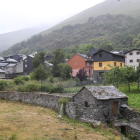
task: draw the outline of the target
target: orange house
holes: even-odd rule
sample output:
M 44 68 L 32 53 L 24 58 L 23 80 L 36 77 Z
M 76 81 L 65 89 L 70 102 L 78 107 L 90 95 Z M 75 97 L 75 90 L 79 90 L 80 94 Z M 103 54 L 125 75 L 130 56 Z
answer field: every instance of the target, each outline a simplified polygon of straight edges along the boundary
M 85 55 L 86 54 L 80 54 L 78 53 L 76 54 L 71 58 L 67 61 L 67 64 L 71 66 L 72 68 L 72 76 L 76 76 L 77 72 L 79 72 L 80 69 L 85 68 L 87 72 L 87 77 L 88 75 L 91 79 L 93 76 L 93 57 Z

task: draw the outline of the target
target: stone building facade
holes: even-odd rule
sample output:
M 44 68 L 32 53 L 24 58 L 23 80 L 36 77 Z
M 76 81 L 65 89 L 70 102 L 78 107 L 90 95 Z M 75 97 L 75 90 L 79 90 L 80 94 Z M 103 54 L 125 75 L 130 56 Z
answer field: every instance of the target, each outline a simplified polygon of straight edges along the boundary
M 94 121 L 98 121 L 107 122 L 115 118 L 117 118 L 121 117 L 120 111 L 121 105 L 126 104 L 128 99 L 126 95 L 122 93 L 117 89 L 113 86 L 109 86 L 107 87 L 103 86 L 99 87 L 100 86 L 95 86 L 93 87 L 85 87 L 80 90 L 77 94 L 72 97 L 72 102 L 69 102 L 66 107 L 67 110 L 66 111 L 67 115 L 71 118 L 77 118 L 83 121 L 89 121 L 93 122 Z

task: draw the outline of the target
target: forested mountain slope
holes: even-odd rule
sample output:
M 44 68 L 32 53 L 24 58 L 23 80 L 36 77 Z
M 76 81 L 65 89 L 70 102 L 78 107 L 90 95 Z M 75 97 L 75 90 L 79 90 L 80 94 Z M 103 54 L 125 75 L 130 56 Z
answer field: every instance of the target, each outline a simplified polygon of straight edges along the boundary
M 71 25 L 65 26 L 61 29 L 53 31 L 54 32 L 47 34 L 49 35 L 41 35 L 41 34 L 33 36 L 32 38 L 27 41 L 23 41 L 20 43 L 18 43 L 13 46 L 0 54 L 4 56 L 19 53 L 24 53 L 26 54 L 31 53 L 34 51 L 51 51 L 57 48 L 62 48 L 69 47 L 83 43 L 84 44 L 88 44 L 88 43 L 92 44 L 97 48 L 103 48 L 101 47 L 109 43 L 114 49 L 114 50 L 126 48 L 131 47 L 139 47 L 140 43 L 139 41 L 140 35 L 139 37 L 140 29 L 140 21 L 136 19 L 129 16 L 119 15 L 112 15 L 106 14 L 108 15 L 101 16 L 94 18 L 89 18 L 87 22 L 82 24 L 77 24 L 73 26 Z
M 87 20 L 91 17 L 97 17 L 97 16 L 109 14 L 114 15 L 118 14 L 129 15 L 135 17 L 140 17 L 140 0 L 109 0 L 105 0 L 105 1 L 94 6 L 85 10 L 74 16 L 64 21 L 49 29 L 41 33 L 46 34 L 54 30 L 62 28 L 63 26 L 70 25 L 79 24 L 87 22 Z

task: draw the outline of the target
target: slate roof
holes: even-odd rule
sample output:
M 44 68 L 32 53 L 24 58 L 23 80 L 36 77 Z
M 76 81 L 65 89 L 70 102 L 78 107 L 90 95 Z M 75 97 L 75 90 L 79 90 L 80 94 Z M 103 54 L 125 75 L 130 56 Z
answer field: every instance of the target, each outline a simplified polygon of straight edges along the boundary
M 0 63 L 0 67 L 4 67 L 5 66 L 9 64 L 7 63 Z
M 78 53 L 78 54 L 87 60 L 93 61 L 93 58 L 90 56 L 83 54 Z
M 30 54 L 31 55 L 27 55 L 29 56 L 33 58 L 34 58 L 34 56 Z
M 14 59 L 9 58 L 8 57 L 7 62 L 18 62 Z
M 97 99 L 102 100 L 114 99 L 121 98 L 128 98 L 125 94 L 119 91 L 118 89 L 113 86 L 86 86 L 85 88 L 89 91 L 90 91 L 93 96 Z
M 7 65 L 7 67 L 12 67 L 16 65 L 17 64 L 11 64 Z
M 0 68 L 0 73 L 5 73 L 5 71 L 1 69 Z
M 140 49 L 132 49 L 123 53 L 126 54 L 132 51 L 136 51 L 134 50 L 139 51 L 140 51 Z
M 94 58 L 94 55 L 101 52 L 102 51 L 107 52 L 114 55 L 119 56 L 125 57 L 123 55 L 119 53 L 115 53 L 111 52 L 101 49 L 102 50 L 99 50 L 95 53 L 93 55 Z
M 2 57 L 0 57 L 0 61 L 4 61 L 4 58 Z

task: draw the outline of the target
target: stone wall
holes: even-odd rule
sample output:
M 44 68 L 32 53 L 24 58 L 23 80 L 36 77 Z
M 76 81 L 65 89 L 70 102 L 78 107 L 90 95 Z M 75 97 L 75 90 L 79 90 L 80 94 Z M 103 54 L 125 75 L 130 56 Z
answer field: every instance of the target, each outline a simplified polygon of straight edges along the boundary
M 140 129 L 129 126 L 126 126 L 126 133 L 127 137 L 131 138 L 129 139 L 132 140 L 140 140 Z
M 120 114 L 121 116 L 120 111 L 120 109 L 122 104 L 127 104 L 127 98 L 119 98 L 121 99 L 117 99 L 103 100 L 99 100 L 98 103 L 99 110 L 100 114 L 99 113 L 100 119 L 100 121 L 106 121 L 104 122 L 108 121 L 107 122 L 115 118 L 117 118 L 117 119 L 121 117 Z M 116 102 L 117 104 L 117 114 L 115 117 L 113 114 L 113 103 Z
M 25 103 L 34 104 L 49 108 L 53 109 L 57 111 L 59 111 L 60 108 L 59 101 L 60 98 L 67 97 L 69 99 L 71 99 L 72 95 L 70 94 L 51 94 L 45 93 L 29 92 L 31 93 L 20 92 L 4 91 L 0 91 L 0 99 L 15 101 L 20 101 Z
M 140 112 L 139 112 L 136 110 L 135 110 L 128 108 L 122 108 L 122 113 L 123 117 L 127 119 L 128 120 L 135 119 L 133 118 L 138 118 L 140 116 Z

